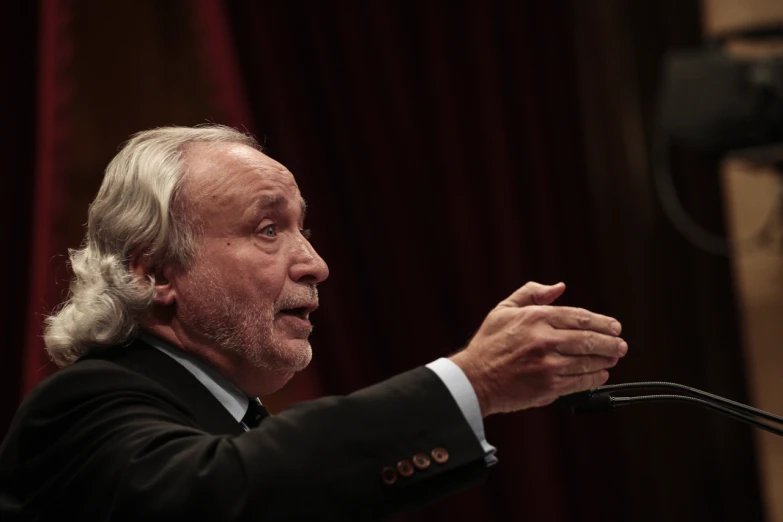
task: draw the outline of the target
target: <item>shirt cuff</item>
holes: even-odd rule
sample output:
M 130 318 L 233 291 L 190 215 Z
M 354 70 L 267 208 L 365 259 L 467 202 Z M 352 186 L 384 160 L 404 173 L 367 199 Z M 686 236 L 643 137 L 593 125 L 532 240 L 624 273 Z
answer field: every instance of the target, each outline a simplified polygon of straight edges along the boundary
M 495 456 L 496 448 L 487 442 L 478 399 L 474 389 L 467 377 L 458 365 L 449 359 L 441 358 L 426 365 L 431 370 L 442 380 L 454 398 L 485 452 L 485 460 L 487 467 L 496 464 L 498 460 Z

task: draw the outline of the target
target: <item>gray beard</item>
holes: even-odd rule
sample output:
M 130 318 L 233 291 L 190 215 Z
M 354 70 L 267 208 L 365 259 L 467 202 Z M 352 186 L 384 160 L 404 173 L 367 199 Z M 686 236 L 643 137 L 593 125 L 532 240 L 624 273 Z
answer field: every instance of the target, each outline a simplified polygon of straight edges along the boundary
M 276 311 L 272 306 L 266 307 L 253 306 L 238 299 L 219 284 L 214 270 L 205 269 L 191 280 L 194 287 L 199 289 L 200 295 L 189 295 L 190 300 L 199 302 L 198 306 L 179 306 L 179 312 L 186 321 L 199 331 L 204 338 L 220 350 L 232 352 L 240 356 L 242 360 L 254 367 L 274 372 L 295 372 L 304 369 L 309 363 L 312 357 L 312 350 L 308 341 L 306 349 L 302 350 L 286 348 L 274 332 L 274 324 Z M 296 297 L 283 298 L 280 309 L 288 308 Z M 313 286 L 310 295 L 317 294 L 317 290 Z M 307 342 L 303 334 L 302 342 Z

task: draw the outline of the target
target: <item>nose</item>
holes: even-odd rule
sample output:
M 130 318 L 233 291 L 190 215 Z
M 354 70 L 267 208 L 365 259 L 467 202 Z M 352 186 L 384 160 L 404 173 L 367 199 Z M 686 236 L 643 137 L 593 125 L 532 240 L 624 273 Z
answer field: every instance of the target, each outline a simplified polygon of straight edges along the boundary
M 317 284 L 322 282 L 328 278 L 329 270 L 327 265 L 307 239 L 302 237 L 301 242 L 297 247 L 297 251 L 294 257 L 294 262 L 291 266 L 289 271 L 291 279 L 295 282 L 310 284 Z

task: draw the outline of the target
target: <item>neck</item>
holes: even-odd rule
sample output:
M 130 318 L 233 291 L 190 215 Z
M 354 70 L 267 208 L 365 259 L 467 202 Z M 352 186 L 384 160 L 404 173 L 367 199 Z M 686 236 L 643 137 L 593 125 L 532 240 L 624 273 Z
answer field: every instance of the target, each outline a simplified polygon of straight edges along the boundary
M 144 324 L 140 327 L 147 333 L 161 339 L 183 351 L 188 353 L 211 366 L 229 380 L 248 397 L 262 397 L 278 391 L 291 379 L 293 373 L 283 373 L 266 370 L 250 364 L 238 353 L 222 349 L 207 341 L 188 334 L 187 330 L 174 324 Z

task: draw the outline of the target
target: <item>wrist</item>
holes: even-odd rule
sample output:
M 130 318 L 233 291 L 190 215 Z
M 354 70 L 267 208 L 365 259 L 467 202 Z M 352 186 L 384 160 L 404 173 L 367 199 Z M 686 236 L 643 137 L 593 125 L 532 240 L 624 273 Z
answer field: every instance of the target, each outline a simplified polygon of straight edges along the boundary
M 480 376 L 480 373 L 475 363 L 469 355 L 462 351 L 448 358 L 459 367 L 465 375 L 473 388 L 477 398 L 481 412 L 482 418 L 489 416 L 491 412 L 489 397 L 487 391 L 483 385 L 483 381 Z

